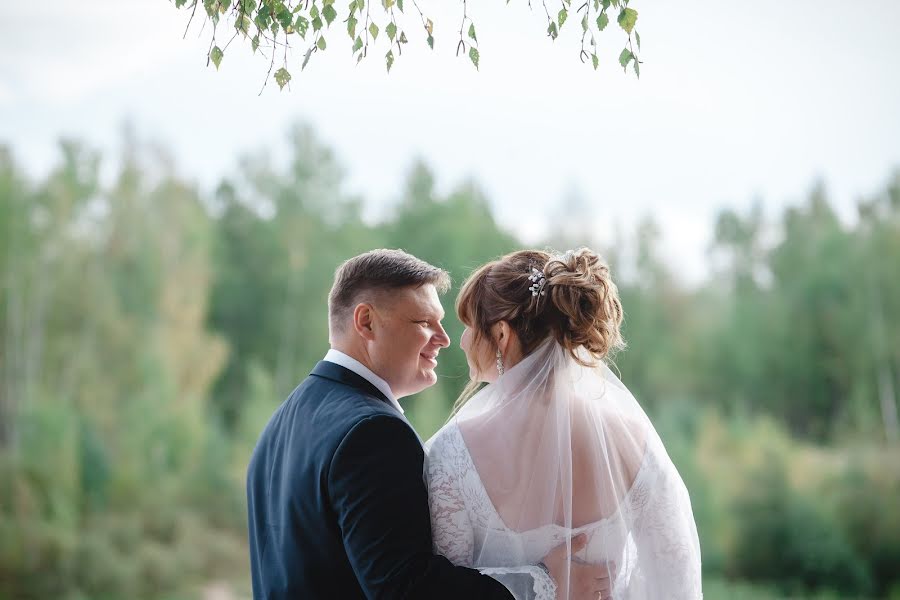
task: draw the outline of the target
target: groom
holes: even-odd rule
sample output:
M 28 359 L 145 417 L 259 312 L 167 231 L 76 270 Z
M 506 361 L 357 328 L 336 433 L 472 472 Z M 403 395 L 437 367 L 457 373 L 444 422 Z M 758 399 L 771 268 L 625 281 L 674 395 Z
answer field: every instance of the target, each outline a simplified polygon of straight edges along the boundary
M 329 298 L 329 325 L 331 349 L 274 414 L 261 434 L 248 468 L 247 485 L 252 582 L 254 599 L 340 599 L 387 598 L 477 600 L 514 598 L 501 583 L 473 569 L 454 566 L 448 559 L 433 554 L 427 492 L 423 478 L 424 454 L 419 438 L 404 417 L 397 399 L 420 391 L 436 383 L 437 353 L 451 343 L 441 324 L 444 314 L 438 295 L 450 287 L 447 273 L 400 250 L 375 250 L 350 259 L 338 268 Z M 577 565 L 571 574 L 573 592 L 583 589 L 591 593 L 574 597 L 597 598 L 597 579 L 608 576 L 604 567 Z M 563 545 L 544 558 L 543 565 L 556 582 L 565 577 L 566 549 Z M 572 554 L 585 545 L 583 538 L 571 543 Z

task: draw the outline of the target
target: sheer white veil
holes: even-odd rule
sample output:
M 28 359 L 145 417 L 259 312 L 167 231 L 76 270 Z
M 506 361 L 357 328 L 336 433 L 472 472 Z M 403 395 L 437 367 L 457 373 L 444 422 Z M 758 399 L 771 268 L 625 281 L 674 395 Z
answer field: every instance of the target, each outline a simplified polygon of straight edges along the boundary
M 458 426 L 477 474 L 502 525 L 475 532 L 474 567 L 497 567 L 497 548 L 503 546 L 503 562 L 532 561 L 531 549 L 549 536 L 561 544 L 584 531 L 590 542 L 574 559 L 590 562 L 610 561 L 614 568 L 614 598 L 700 598 L 700 549 L 688 493 L 651 422 L 627 388 L 602 361 L 594 361 L 585 349 L 575 357 L 550 336 L 516 365 L 472 396 L 445 427 Z

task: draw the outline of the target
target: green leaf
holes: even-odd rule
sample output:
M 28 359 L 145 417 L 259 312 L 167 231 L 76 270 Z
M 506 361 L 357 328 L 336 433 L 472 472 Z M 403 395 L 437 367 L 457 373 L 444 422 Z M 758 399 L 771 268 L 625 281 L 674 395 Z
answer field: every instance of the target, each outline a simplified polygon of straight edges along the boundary
M 369 31 L 370 35 L 372 35 L 374 41 L 375 40 L 376 40 L 379 32 L 379 28 L 374 22 L 370 24 Z
M 403 0 L 397 0 L 397 5 L 400 11 L 402 12 L 404 11 Z
M 317 32 L 321 30 L 323 26 L 323 22 L 319 16 L 316 16 L 312 21 L 312 26 L 314 31 Z
M 605 29 L 609 22 L 609 18 L 606 12 L 601 12 L 597 19 L 597 25 L 599 30 L 602 31 Z
M 641 39 L 639 33 L 635 30 L 634 34 L 635 34 L 636 41 L 639 51 L 641 50 Z
M 322 16 L 324 17 L 326 21 L 329 26 L 334 20 L 337 16 L 337 12 L 332 4 L 328 4 L 330 5 L 325 6 L 322 12 Z
M 363 41 L 362 41 L 361 37 L 357 36 L 354 42 L 352 49 L 352 53 L 355 53 L 361 49 L 362 49 L 363 45 Z
M 252 14 L 253 11 L 256 10 L 257 6 L 256 0 L 243 0 L 242 5 L 243 13 L 247 15 Z
M 635 73 L 638 78 L 640 77 L 640 72 L 639 61 L 635 58 L 634 63 L 633 61 L 633 66 Z
M 390 72 L 390 70 L 394 62 L 394 56 L 392 50 L 389 50 L 385 56 L 386 60 L 387 72 Z
M 594 70 L 598 70 L 599 61 L 598 57 L 595 52 L 593 55 L 592 53 L 592 61 Z
M 326 50 L 327 45 L 324 36 L 320 36 L 318 40 L 316 45 L 320 51 L 322 51 Z
M 210 52 L 209 56 L 211 60 L 214 64 L 218 71 L 218 69 L 220 64 L 223 57 L 223 51 L 216 45 Z
M 287 8 L 283 8 L 276 14 L 276 18 L 278 22 L 283 29 L 287 29 L 292 23 L 293 19 L 293 15 Z
M 310 8 L 309 15 L 311 19 L 319 18 L 320 14 L 318 7 L 314 3 L 311 9 Z
M 310 46 L 304 56 L 304 59 L 301 66 L 301 70 L 304 70 L 306 66 L 309 61 L 315 46 Z
M 290 82 L 291 78 L 290 73 L 286 69 L 282 67 L 274 75 L 276 83 L 278 84 L 280 89 L 283 89 L 286 84 Z
M 612 0 L 602 0 L 602 6 L 604 11 L 606 10 L 610 7 L 611 1 Z
M 356 38 L 356 27 L 359 21 L 355 17 L 351 16 L 347 22 L 347 32 L 351 39 Z
M 478 50 L 474 47 L 470 47 L 469 56 L 472 62 L 477 70 L 479 67 L 479 58 L 480 58 Z
M 249 32 L 249 28 L 251 27 L 252 23 L 249 17 L 245 15 L 240 15 L 235 21 L 235 26 L 236 30 L 242 33 L 246 36 Z
M 389 10 L 394 4 L 394 0 L 382 0 L 383 7 L 385 10 Z
M 567 20 L 568 12 L 565 8 L 561 8 L 558 14 L 559 29 L 561 29 L 564 24 Z
M 277 36 L 277 35 L 279 31 L 279 23 L 276 21 L 272 21 L 270 25 L 270 30 L 274 36 L 272 37 Z
M 268 11 L 267 7 L 264 6 L 260 8 L 254 21 L 258 28 L 263 31 L 268 30 L 270 22 Z
M 399 41 L 402 45 L 408 43 L 408 39 L 405 33 L 405 31 L 401 31 L 400 34 Z
M 395 22 L 391 22 L 386 26 L 385 31 L 391 41 L 393 41 L 396 35 L 397 29 Z
M 618 19 L 618 23 L 623 30 L 630 34 L 635 26 L 637 20 L 638 14 L 635 9 L 625 8 L 619 13 Z
M 470 22 L 470 26 L 468 30 L 468 35 L 473 41 L 477 42 L 476 32 L 475 31 L 474 24 Z
M 175 3 L 176 8 L 180 8 L 184 6 L 186 4 L 186 0 L 176 0 Z
M 358 10 L 361 11 L 365 9 L 365 0 L 357 0 L 357 2 Z
M 426 40 L 429 46 L 433 51 L 434 48 L 434 39 L 432 35 L 429 35 Z
M 551 38 L 555 40 L 558 36 L 558 32 L 556 22 L 552 21 L 551 21 L 548 27 L 548 34 Z
M 254 54 L 257 50 L 259 46 L 259 37 L 260 36 L 256 35 L 252 38 L 251 45 Z
M 348 7 L 349 12 L 350 16 L 352 16 L 356 13 L 358 5 L 356 0 L 350 0 Z
M 307 18 L 302 15 L 298 15 L 295 21 L 294 28 L 304 40 L 308 30 L 310 24 Z
M 619 63 L 623 68 L 627 68 L 628 63 L 633 59 L 633 55 L 629 49 L 625 48 L 621 53 L 619 57 Z
M 583 32 L 586 32 L 588 29 L 588 16 L 587 11 L 586 11 L 581 22 Z

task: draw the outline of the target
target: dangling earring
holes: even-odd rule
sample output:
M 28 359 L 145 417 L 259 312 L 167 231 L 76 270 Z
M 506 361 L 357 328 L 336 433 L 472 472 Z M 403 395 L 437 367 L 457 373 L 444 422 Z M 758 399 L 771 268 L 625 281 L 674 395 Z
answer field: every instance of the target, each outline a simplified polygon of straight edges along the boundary
M 504 368 L 502 359 L 502 355 L 500 350 L 498 347 L 496 354 L 496 363 L 498 372 L 501 377 L 504 373 Z

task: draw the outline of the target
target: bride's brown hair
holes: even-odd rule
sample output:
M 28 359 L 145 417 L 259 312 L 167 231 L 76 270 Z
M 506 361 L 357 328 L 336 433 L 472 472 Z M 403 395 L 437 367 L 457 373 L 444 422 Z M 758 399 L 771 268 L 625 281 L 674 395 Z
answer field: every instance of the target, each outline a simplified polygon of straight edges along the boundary
M 490 337 L 491 327 L 499 321 L 507 321 L 520 340 L 523 355 L 527 355 L 551 335 L 580 364 L 589 366 L 626 346 L 620 330 L 623 319 L 623 312 L 616 285 L 612 280 L 608 266 L 595 252 L 585 247 L 563 255 L 555 255 L 542 251 L 527 250 L 515 252 L 481 266 L 465 281 L 456 301 L 456 311 L 460 321 L 473 330 L 473 345 L 477 347 Z M 534 295 L 530 288 L 537 283 L 530 279 L 534 268 L 543 272 L 544 279 L 540 294 Z M 457 403 L 457 407 L 467 399 L 477 386 L 470 384 Z

